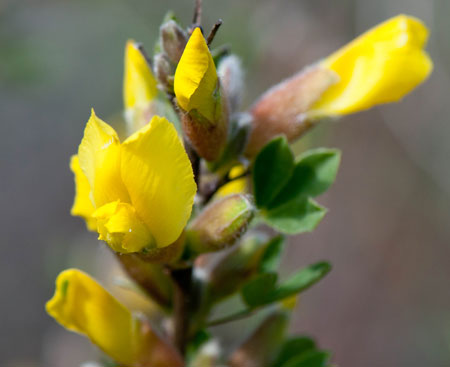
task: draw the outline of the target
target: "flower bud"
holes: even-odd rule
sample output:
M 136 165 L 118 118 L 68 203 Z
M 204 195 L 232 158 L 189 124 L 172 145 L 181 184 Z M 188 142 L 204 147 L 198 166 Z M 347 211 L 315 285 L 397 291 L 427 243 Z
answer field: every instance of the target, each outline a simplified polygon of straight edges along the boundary
M 206 252 L 217 251 L 231 245 L 243 234 L 254 215 L 255 208 L 246 195 L 235 194 L 213 202 L 191 223 L 187 231 L 188 241 L 188 245 L 193 253 L 202 253 Z
M 187 35 L 185 31 L 173 20 L 169 20 L 161 26 L 160 31 L 160 40 L 161 46 L 171 62 L 176 65 L 179 61 L 186 45 L 187 41 Z
M 270 366 L 282 343 L 288 323 L 289 318 L 288 313 L 281 310 L 276 310 L 266 318 L 254 333 L 236 350 L 232 354 L 229 360 L 230 367 L 253 367 Z
M 155 73 L 158 80 L 163 85 L 166 90 L 173 93 L 173 81 L 174 69 L 169 60 L 167 54 L 160 53 L 155 55 L 154 60 Z
M 260 234 L 256 235 L 247 236 L 239 243 L 217 261 L 211 264 L 207 279 L 207 293 L 208 303 L 212 304 L 216 303 L 233 294 L 254 275 L 258 272 L 261 259 L 267 245 L 267 241 L 266 237 Z
M 285 135 L 289 141 L 293 141 L 311 126 L 312 122 L 306 118 L 306 113 L 310 107 L 314 104 L 329 87 L 338 81 L 338 77 L 334 72 L 319 66 L 312 66 L 277 85 L 268 90 L 265 94 L 260 97 L 251 108 L 250 112 L 253 118 L 252 127 L 245 154 L 249 157 L 255 156 L 264 145 L 277 135 Z
M 230 55 L 221 59 L 218 69 L 218 73 L 221 83 L 224 92 L 227 97 L 231 114 L 237 111 L 240 107 L 242 100 L 244 88 L 243 82 L 244 78 L 241 61 L 236 55 Z
M 228 119 L 227 105 L 222 95 L 219 81 L 213 59 L 200 28 L 196 27 L 193 32 L 186 46 L 176 69 L 174 83 L 174 92 L 181 111 L 182 128 L 193 147 L 201 157 L 209 161 L 213 161 L 219 158 L 226 144 Z

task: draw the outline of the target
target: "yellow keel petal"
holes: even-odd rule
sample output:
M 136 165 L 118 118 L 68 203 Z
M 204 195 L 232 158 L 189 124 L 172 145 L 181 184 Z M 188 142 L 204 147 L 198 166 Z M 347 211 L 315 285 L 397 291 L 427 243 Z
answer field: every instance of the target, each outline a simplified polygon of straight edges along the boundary
M 117 201 L 103 206 L 93 213 L 93 217 L 97 219 L 98 230 L 99 234 L 99 239 L 106 241 L 113 250 L 122 253 L 140 252 L 143 248 L 154 245 L 154 240 L 148 228 L 138 217 L 134 208 L 130 204 Z

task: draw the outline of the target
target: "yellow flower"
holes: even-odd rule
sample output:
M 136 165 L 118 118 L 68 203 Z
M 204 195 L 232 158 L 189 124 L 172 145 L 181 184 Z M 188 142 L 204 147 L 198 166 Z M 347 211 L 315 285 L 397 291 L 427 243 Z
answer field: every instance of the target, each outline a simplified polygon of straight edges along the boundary
M 167 246 L 176 241 L 189 219 L 196 190 L 191 164 L 174 127 L 164 118 L 154 116 L 149 123 L 121 143 L 114 129 L 97 117 L 93 111 L 88 122 L 78 152 L 78 156 L 72 157 L 71 168 L 75 175 L 76 193 L 72 214 L 82 216 L 90 229 L 97 229 L 100 239 L 105 240 L 115 251 L 123 253 L 138 252 L 145 248 L 159 248 Z
M 184 111 L 189 112 L 195 110 L 210 122 L 215 122 L 218 113 L 220 115 L 220 101 L 218 89 L 218 79 L 216 69 L 212 57 L 200 28 L 196 27 L 187 44 L 176 69 L 174 83 L 174 90 L 179 105 Z
M 59 323 L 66 328 L 86 336 L 103 351 L 119 363 L 128 366 L 140 366 L 144 361 L 153 366 L 181 366 L 182 362 L 176 352 L 148 327 L 150 326 L 142 320 L 134 317 L 128 309 L 120 303 L 100 285 L 88 275 L 77 269 L 69 269 L 60 273 L 56 281 L 56 288 L 54 296 L 46 303 L 46 311 Z
M 86 274 L 76 269 L 69 269 L 60 273 L 56 281 L 56 290 L 52 299 L 47 302 L 46 311 L 57 321 L 67 329 L 86 335 L 92 342 L 118 362 L 130 365 L 134 362 L 136 353 L 135 349 L 138 328 L 137 320 L 133 319 L 130 312 L 96 282 Z
M 138 44 L 132 40 L 128 40 L 125 47 L 124 70 L 123 95 L 125 111 L 124 116 L 127 123 L 128 132 L 132 133 L 147 124 L 151 117 L 156 114 L 162 114 L 161 103 L 157 99 L 161 97 L 157 87 L 157 81 L 153 74 L 151 69 L 145 57 L 139 48 Z
M 157 82 L 142 52 L 140 51 L 136 42 L 132 40 L 128 40 L 125 50 L 124 71 L 124 76 L 123 93 L 125 110 L 136 107 L 146 107 L 157 95 L 158 91 L 157 86 Z
M 339 82 L 329 88 L 313 106 L 307 114 L 310 117 L 318 117 L 348 114 L 367 109 L 378 104 L 398 101 L 425 80 L 432 71 L 433 65 L 427 53 L 423 50 L 428 37 L 428 31 L 424 24 L 418 19 L 404 15 L 399 15 L 384 22 L 368 31 L 321 62 L 319 66 L 334 71 L 339 77 Z

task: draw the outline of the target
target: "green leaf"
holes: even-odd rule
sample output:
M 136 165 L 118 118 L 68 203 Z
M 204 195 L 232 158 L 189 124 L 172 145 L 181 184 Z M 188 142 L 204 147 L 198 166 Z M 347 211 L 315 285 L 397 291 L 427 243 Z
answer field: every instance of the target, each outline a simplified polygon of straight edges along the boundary
M 277 275 L 274 273 L 264 273 L 253 279 L 242 288 L 241 294 L 244 301 L 250 308 L 254 308 L 277 302 L 301 292 L 305 290 L 317 282 L 327 274 L 331 268 L 330 264 L 325 262 L 319 262 L 302 269 L 296 273 L 290 278 L 277 287 Z
M 306 352 L 312 350 L 316 348 L 315 344 L 313 340 L 307 337 L 294 337 L 285 341 L 281 348 L 281 349 L 275 361 L 272 366 L 275 367 L 279 367 L 288 361 L 295 357 L 297 357 Z
M 277 280 L 277 274 L 273 273 L 264 273 L 254 278 L 249 282 L 242 287 L 241 294 L 243 299 L 246 304 L 252 308 L 253 308 L 273 302 L 272 299 L 272 295 L 274 291 Z
M 326 213 L 326 209 L 318 204 L 313 200 L 300 197 L 276 208 L 268 211 L 262 212 L 263 219 L 268 225 L 281 232 L 287 234 L 297 234 L 314 230 Z
M 270 203 L 269 208 L 275 208 L 289 201 L 299 197 L 305 198 L 318 196 L 326 191 L 334 181 L 339 167 L 340 159 L 340 151 L 333 149 L 320 148 L 307 151 L 298 157 L 291 178 L 281 191 L 277 197 Z
M 253 169 L 253 177 L 254 193 L 256 205 L 260 208 L 265 208 L 271 202 L 290 179 L 294 166 L 294 158 L 287 141 L 285 137 L 278 137 L 267 144 L 256 157 Z
M 291 359 L 282 365 L 280 367 L 327 367 L 327 362 L 330 356 L 328 352 L 316 350 L 311 350 L 298 356 Z
M 331 269 L 331 265 L 326 262 L 320 262 L 302 269 L 296 273 L 291 277 L 280 285 L 271 295 L 274 299 L 279 300 L 292 296 L 305 290 L 317 282 L 325 276 Z
M 260 273 L 266 273 L 275 272 L 278 268 L 281 259 L 282 251 L 284 246 L 285 240 L 284 236 L 280 235 L 271 239 L 269 243 L 267 244 L 261 259 L 260 268 Z

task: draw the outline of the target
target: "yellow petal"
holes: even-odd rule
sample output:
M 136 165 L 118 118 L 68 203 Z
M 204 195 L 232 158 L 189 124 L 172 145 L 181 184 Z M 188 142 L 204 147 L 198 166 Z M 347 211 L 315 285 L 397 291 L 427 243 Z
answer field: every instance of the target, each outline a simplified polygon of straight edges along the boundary
M 247 188 L 247 179 L 246 177 L 235 179 L 244 173 L 246 169 L 241 165 L 233 167 L 230 171 L 229 175 L 232 181 L 226 184 L 219 189 L 215 195 L 216 198 L 224 197 L 229 195 L 234 194 L 244 193 Z
M 58 322 L 67 329 L 86 335 L 97 346 L 119 363 L 129 366 L 134 363 L 136 356 L 136 337 L 137 325 L 130 312 L 93 279 L 78 269 L 69 269 L 60 273 L 56 281 L 56 289 L 53 298 L 46 303 L 46 311 Z
M 327 90 L 319 101 L 311 108 L 310 117 L 347 114 L 357 112 L 379 104 L 398 101 L 426 79 L 432 70 L 432 62 L 427 54 L 423 49 L 428 37 L 428 31 L 424 24 L 418 19 L 404 15 L 400 15 L 384 22 L 365 33 L 321 62 L 321 65 L 337 73 L 340 78 L 339 82 Z
M 93 202 L 95 207 L 97 208 L 105 204 L 119 199 L 123 202 L 129 202 L 129 197 L 123 184 L 120 177 L 120 144 L 119 139 L 115 130 L 96 116 L 94 111 L 92 110 L 91 116 L 86 126 L 83 137 L 78 152 L 79 164 L 89 183 Z
M 105 205 L 96 210 L 92 215 L 97 221 L 99 235 L 99 239 L 106 241 L 111 248 L 117 252 L 124 253 L 139 252 L 144 248 L 153 245 L 154 241 L 152 235 L 147 227 L 138 217 L 134 208 L 130 204 L 117 201 Z
M 75 216 L 79 216 L 83 218 L 86 222 L 88 229 L 92 231 L 96 231 L 97 227 L 96 220 L 92 218 L 92 214 L 95 209 L 90 198 L 90 186 L 88 181 L 86 177 L 82 171 L 79 164 L 78 156 L 74 155 L 71 159 L 70 164 L 71 169 L 74 174 L 75 184 L 75 190 L 76 190 L 74 202 L 71 210 L 71 214 Z
M 196 28 L 193 32 L 187 44 L 176 69 L 174 83 L 174 90 L 179 106 L 186 111 L 196 110 L 209 121 L 214 121 L 218 104 L 218 81 L 216 69 L 212 57 L 205 40 L 201 32 L 200 28 Z
M 133 40 L 129 40 L 126 45 L 125 51 L 124 82 L 123 92 L 124 96 L 124 103 L 125 109 L 136 107 L 134 106 L 141 107 L 147 106 L 149 102 L 155 98 L 158 92 L 156 80 L 149 66 L 147 61 L 135 42 Z
M 122 179 L 129 193 L 131 202 L 137 214 L 148 227 L 155 240 L 158 247 L 164 247 L 174 242 L 180 235 L 190 216 L 196 189 L 191 164 L 174 127 L 164 118 L 155 115 L 149 124 L 128 138 L 122 145 L 121 168 Z

